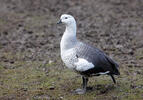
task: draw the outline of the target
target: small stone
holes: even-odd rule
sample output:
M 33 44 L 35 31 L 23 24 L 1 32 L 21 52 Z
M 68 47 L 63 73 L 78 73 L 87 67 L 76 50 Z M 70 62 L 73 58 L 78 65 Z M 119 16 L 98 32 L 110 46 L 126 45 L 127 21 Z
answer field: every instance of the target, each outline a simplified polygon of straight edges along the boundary
M 11 64 L 14 64 L 14 61 L 10 61 Z
M 61 99 L 63 99 L 62 95 L 60 98 Z
M 32 31 L 28 31 L 28 34 L 32 34 L 34 32 Z
M 129 64 L 128 67 L 133 67 L 133 65 Z
M 134 55 L 134 52 L 132 51 L 129 52 L 130 55 Z
M 46 72 L 46 76 L 49 76 L 48 72 L 47 74 Z
M 138 74 L 141 74 L 141 72 L 139 71 L 135 72 Z
M 4 31 L 6 32 L 3 32 L 4 35 L 8 35 L 8 32 Z
M 22 27 L 23 25 L 22 24 L 18 24 L 18 27 Z
M 143 56 L 139 57 L 140 61 L 141 60 L 143 59 Z
M 116 45 L 116 48 L 121 49 L 119 48 L 123 48 L 123 46 L 121 45 Z
M 50 86 L 49 88 L 50 90 L 54 90 L 56 88 L 54 86 Z
M 51 96 L 45 95 L 38 95 L 34 97 L 34 100 L 36 99 L 37 100 L 37 99 L 40 100 L 51 100 L 50 97 Z
M 21 88 L 21 90 L 25 91 L 29 90 L 26 88 Z
M 51 60 L 49 60 L 49 64 L 52 64 L 54 62 Z

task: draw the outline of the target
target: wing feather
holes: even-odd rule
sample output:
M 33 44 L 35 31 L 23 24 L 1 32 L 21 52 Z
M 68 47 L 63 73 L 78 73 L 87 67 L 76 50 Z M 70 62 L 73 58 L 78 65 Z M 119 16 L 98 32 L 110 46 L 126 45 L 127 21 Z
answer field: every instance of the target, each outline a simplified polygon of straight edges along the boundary
M 93 65 L 94 63 L 94 68 L 88 69 L 90 70 L 85 71 L 85 73 L 90 73 L 88 74 L 103 72 L 110 71 L 110 75 L 111 74 L 119 75 L 120 74 L 118 70 L 118 66 L 120 66 L 103 52 L 97 48 L 95 48 L 86 44 L 85 44 L 81 42 L 77 44 L 76 49 L 76 53 L 80 59 L 81 58 L 86 59 L 87 61 L 92 63 Z

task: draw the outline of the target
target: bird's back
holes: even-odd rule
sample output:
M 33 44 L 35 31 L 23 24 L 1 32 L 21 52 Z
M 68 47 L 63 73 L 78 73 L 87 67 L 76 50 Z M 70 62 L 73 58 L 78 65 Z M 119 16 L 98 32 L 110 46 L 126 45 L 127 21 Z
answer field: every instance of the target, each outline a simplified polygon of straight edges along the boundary
M 75 48 L 76 48 L 76 53 L 80 59 L 81 58 L 88 60 L 86 61 L 93 63 L 94 66 L 95 67 L 84 72 L 81 73 L 85 73 L 94 74 L 92 73 L 96 74 L 96 73 L 109 71 L 111 75 L 112 74 L 118 75 L 120 74 L 118 70 L 118 66 L 119 68 L 118 64 L 109 57 L 103 52 L 97 48 L 91 46 L 81 42 L 77 43 L 77 44 Z

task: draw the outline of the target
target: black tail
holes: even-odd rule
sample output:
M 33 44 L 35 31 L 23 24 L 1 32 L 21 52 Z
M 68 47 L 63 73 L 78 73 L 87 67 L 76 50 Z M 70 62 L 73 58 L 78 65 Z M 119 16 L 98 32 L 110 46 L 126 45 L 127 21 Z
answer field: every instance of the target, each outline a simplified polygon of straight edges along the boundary
M 114 83 L 116 84 L 116 81 L 113 75 L 112 74 L 110 75 Z
M 110 58 L 106 56 L 106 58 L 111 65 L 113 71 L 111 72 L 115 75 L 120 75 L 119 69 L 118 71 L 119 66 L 115 61 Z M 113 77 L 112 75 L 111 77 Z

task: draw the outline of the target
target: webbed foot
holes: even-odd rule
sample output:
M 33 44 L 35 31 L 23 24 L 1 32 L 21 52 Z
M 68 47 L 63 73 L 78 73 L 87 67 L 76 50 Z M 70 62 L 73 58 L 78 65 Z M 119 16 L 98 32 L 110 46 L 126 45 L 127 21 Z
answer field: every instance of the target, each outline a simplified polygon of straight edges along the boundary
M 82 89 L 76 89 L 74 92 L 74 93 L 79 94 L 85 94 L 86 92 L 86 90 Z

